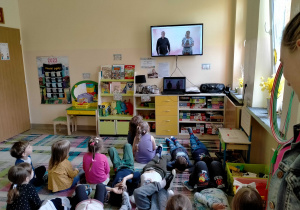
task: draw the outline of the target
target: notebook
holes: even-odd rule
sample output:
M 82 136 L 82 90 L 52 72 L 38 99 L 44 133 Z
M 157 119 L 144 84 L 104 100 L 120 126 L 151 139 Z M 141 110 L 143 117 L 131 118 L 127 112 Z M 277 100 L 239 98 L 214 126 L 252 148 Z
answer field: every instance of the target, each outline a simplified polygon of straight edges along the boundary
M 178 95 L 183 94 L 185 93 L 186 85 L 186 77 L 164 77 L 163 80 L 163 90 L 162 94 L 165 95 Z

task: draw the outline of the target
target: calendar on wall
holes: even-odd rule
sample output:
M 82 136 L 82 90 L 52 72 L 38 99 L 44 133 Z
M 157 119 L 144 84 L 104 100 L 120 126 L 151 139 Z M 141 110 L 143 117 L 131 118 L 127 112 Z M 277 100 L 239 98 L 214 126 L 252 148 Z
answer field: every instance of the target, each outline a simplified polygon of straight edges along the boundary
M 68 57 L 64 56 L 60 57 L 37 57 L 37 64 L 39 79 L 39 83 L 41 99 L 41 104 L 71 104 L 71 96 L 70 83 L 69 70 Z

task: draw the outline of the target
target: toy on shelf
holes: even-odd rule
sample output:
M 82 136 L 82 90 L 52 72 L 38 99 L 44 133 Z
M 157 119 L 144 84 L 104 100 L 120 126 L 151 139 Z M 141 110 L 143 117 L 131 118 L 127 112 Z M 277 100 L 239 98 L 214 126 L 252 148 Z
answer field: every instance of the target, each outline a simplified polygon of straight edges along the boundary
M 111 104 L 111 115 L 116 115 L 117 114 L 116 105 L 117 107 L 117 102 L 116 101 L 112 101 Z
M 117 101 L 116 104 L 116 108 L 115 109 L 117 110 L 117 114 L 121 114 L 122 113 L 121 110 L 122 110 L 121 105 L 122 102 L 121 101 Z
M 107 116 L 110 115 L 111 111 L 111 104 L 108 102 L 104 102 L 101 104 L 103 108 L 102 109 L 102 114 L 103 116 Z
M 130 101 L 130 98 L 128 102 L 125 101 L 127 100 L 124 101 L 126 105 L 127 109 L 127 110 L 124 112 L 129 113 L 129 115 L 133 115 L 133 105 Z
M 121 114 L 126 114 L 127 107 L 126 106 L 125 102 L 121 102 Z

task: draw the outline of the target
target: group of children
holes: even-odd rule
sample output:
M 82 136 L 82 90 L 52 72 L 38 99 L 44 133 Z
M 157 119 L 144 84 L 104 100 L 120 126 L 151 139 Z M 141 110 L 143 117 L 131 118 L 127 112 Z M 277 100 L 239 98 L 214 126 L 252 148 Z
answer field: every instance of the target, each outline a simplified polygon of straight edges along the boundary
M 176 195 L 172 192 L 173 182 L 177 172 L 190 171 L 189 180 L 183 182 L 184 187 L 193 192 L 196 185 L 199 192 L 195 193 L 195 200 L 202 203 L 209 208 L 218 209 L 229 209 L 229 204 L 224 202 L 223 195 L 227 201 L 224 191 L 226 187 L 224 171 L 220 162 L 211 158 L 206 147 L 193 133 L 189 128 L 191 150 L 194 164 L 190 163 L 188 152 L 174 137 L 166 138 L 166 142 L 170 149 L 170 154 L 161 156 L 162 146 L 156 146 L 154 137 L 149 134 L 149 124 L 143 121 L 142 116 L 134 116 L 130 122 L 130 127 L 128 135 L 128 140 L 123 149 L 123 158 L 121 159 L 115 147 L 108 148 L 108 154 L 113 165 L 114 175 L 110 181 L 110 167 L 106 155 L 102 154 L 103 144 L 102 139 L 98 137 L 91 138 L 88 142 L 88 151 L 83 158 L 83 170 L 74 169 L 68 159 L 70 144 L 69 140 L 60 140 L 54 143 L 51 148 L 51 154 L 47 175 L 45 166 L 34 168 L 31 160 L 32 146 L 27 142 L 16 142 L 11 149 L 11 155 L 16 158 L 15 166 L 11 167 L 8 173 L 8 178 L 12 184 L 8 192 L 7 209 L 46 209 L 50 206 L 54 209 L 64 209 L 68 207 L 72 209 L 104 209 L 104 202 L 119 206 L 123 210 L 132 209 L 131 203 L 135 203 L 138 210 L 155 209 L 192 209 L 191 201 L 185 196 L 180 194 Z M 76 186 L 75 195 L 71 198 L 58 198 L 42 202 L 39 197 L 35 188 L 48 182 L 48 189 L 53 192 L 66 191 Z M 253 197 L 257 200 L 255 208 L 260 209 L 261 199 L 252 196 L 250 200 L 245 194 L 242 199 L 238 199 L 238 193 L 235 197 L 234 209 L 248 209 L 239 207 L 246 199 L 250 203 L 255 203 Z M 134 161 L 146 164 L 141 173 L 134 170 Z M 92 189 L 96 189 L 93 200 L 88 197 Z M 254 190 L 249 189 L 246 193 L 259 194 Z M 87 184 L 78 184 L 79 182 Z

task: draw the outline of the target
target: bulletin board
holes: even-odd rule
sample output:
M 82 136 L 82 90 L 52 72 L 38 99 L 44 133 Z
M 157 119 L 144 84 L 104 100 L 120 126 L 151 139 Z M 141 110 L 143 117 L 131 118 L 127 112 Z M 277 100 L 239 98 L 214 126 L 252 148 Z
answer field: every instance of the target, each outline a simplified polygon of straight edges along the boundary
M 37 57 L 37 64 L 39 80 L 40 93 L 41 97 L 41 104 L 71 104 L 71 92 L 70 83 L 69 68 L 68 57 L 64 56 L 59 57 Z

